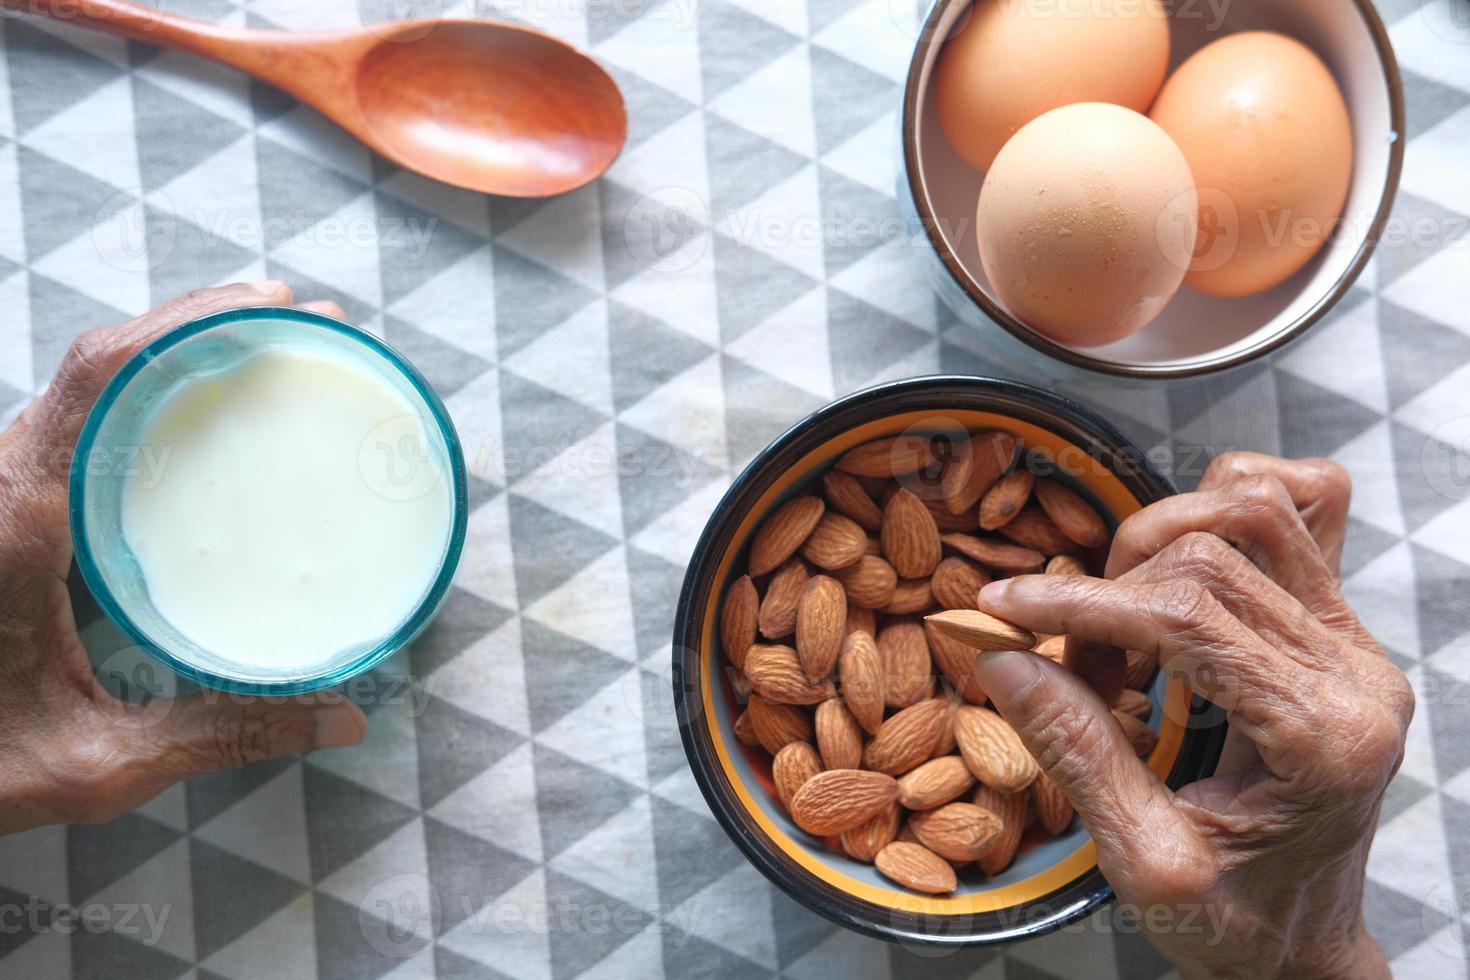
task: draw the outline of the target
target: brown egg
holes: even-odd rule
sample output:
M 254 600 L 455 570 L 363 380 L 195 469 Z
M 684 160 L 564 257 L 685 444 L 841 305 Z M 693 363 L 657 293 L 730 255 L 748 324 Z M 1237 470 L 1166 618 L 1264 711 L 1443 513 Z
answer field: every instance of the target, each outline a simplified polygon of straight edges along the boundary
M 1120 3 L 1100 3 L 1096 0 L 978 0 L 941 51 L 933 79 L 939 121 L 949 143 L 968 164 L 986 171 L 1003 145 L 1027 123 L 1051 109 L 1079 102 L 1109 102 L 1147 113 L 1163 82 L 1169 61 L 1170 35 L 1163 0 L 1132 0 Z
M 1183 156 L 1164 131 L 1138 112 L 1108 104 L 1085 103 L 1054 110 L 1029 123 L 1002 148 L 983 184 L 977 212 L 978 243 L 984 269 L 1001 301 L 1026 325 L 1060 342 L 1085 347 L 1098 346 L 1127 337 L 1152 321 L 1178 290 L 1191 258 L 1198 222 L 1193 178 Z
M 1200 197 L 1200 236 L 1186 285 L 1213 296 L 1238 297 L 1269 289 L 1294 275 L 1322 248 L 1344 210 L 1353 168 L 1353 133 L 1347 105 L 1330 71 L 1312 51 L 1295 40 L 1270 32 L 1249 32 L 1222 38 L 1190 57 L 1166 83 L 1150 115 L 1179 145 L 1195 174 Z

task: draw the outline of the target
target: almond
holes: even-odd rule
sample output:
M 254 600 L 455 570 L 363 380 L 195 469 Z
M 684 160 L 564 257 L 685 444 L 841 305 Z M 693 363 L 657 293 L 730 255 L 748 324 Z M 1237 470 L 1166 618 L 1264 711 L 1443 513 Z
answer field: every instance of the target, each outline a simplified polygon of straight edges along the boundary
M 790 813 L 792 796 L 809 780 L 824 770 L 816 750 L 807 742 L 797 741 L 786 744 L 775 756 L 772 763 L 772 780 L 782 806 Z
M 908 772 L 929 759 L 940 736 L 948 711 L 948 704 L 943 698 L 931 698 L 899 711 L 884 722 L 876 735 L 867 745 L 864 752 L 864 764 L 866 768 L 896 776 Z
M 846 617 L 845 632 L 849 634 L 860 631 L 865 632 L 871 637 L 876 634 L 876 613 L 871 609 L 859 606 L 849 602 Z
M 1071 802 L 1056 784 L 1046 773 L 1041 773 L 1031 787 L 1034 804 L 1039 822 L 1049 835 L 1056 836 L 1062 834 L 1070 824 L 1074 811 Z
M 838 669 L 841 686 L 840 692 L 849 710 L 863 729 L 875 736 L 883 722 L 885 703 L 883 688 L 883 671 L 882 660 L 875 641 L 867 631 L 848 633 L 839 656 Z
M 944 500 L 938 497 L 925 497 L 922 493 L 918 493 L 925 506 L 941 534 L 948 533 L 975 531 L 978 526 L 978 508 L 972 508 L 956 514 L 950 513 L 945 504 Z M 920 492 L 931 492 L 930 488 L 920 487 Z
M 861 767 L 863 743 L 863 730 L 853 715 L 840 699 L 833 698 L 818 704 L 814 718 L 814 726 L 818 750 L 825 769 L 856 769 Z
M 934 625 L 926 622 L 925 629 L 933 662 L 961 698 L 976 705 L 987 704 L 988 696 L 979 683 L 974 673 L 974 662 L 981 652 L 936 629 Z
M 840 841 L 844 852 L 855 860 L 871 864 L 879 852 L 894 840 L 902 820 L 902 813 L 898 804 L 892 803 L 866 822 L 841 834 Z
M 1059 664 L 1063 664 L 1066 644 L 1066 635 L 1051 636 L 1035 645 L 1035 652 Z
M 1027 651 L 1036 645 L 1036 637 L 1031 632 L 974 609 L 953 609 L 927 616 L 925 621 L 940 631 L 963 643 L 981 651 L 993 651 L 1008 650 Z
M 930 578 L 900 581 L 888 603 L 881 611 L 888 615 L 907 615 L 929 610 L 934 604 Z
M 1147 690 L 1152 685 L 1158 664 L 1155 658 L 1140 651 L 1129 650 L 1126 655 L 1125 687 L 1137 690 Z
M 1039 774 L 1039 767 L 1014 730 L 1000 715 L 989 709 L 965 705 L 958 710 L 955 723 L 956 740 L 965 763 L 980 782 L 1002 792 L 1017 792 L 1028 787 Z
M 761 635 L 770 640 L 778 640 L 791 635 L 795 628 L 797 608 L 810 572 L 804 562 L 798 558 L 792 558 L 780 567 L 770 579 L 758 613 L 758 626 Z
M 845 769 L 825 771 L 810 778 L 794 793 L 789 810 L 794 822 L 806 832 L 821 837 L 842 833 L 862 825 L 894 802 L 898 791 L 896 779 L 879 772 Z
M 789 500 L 776 509 L 764 522 L 754 536 L 749 553 L 747 572 L 754 577 L 759 577 L 777 568 L 794 555 L 818 523 L 825 510 L 825 503 L 821 498 L 810 496 L 799 496 Z
M 824 681 L 830 674 L 836 662 L 845 634 L 847 600 L 842 585 L 834 579 L 824 575 L 815 575 L 807 581 L 798 604 L 795 632 L 796 649 L 801 666 L 808 680 L 814 684 Z
M 1028 574 L 1041 571 L 1046 561 L 1046 556 L 1034 550 L 1003 542 L 968 534 L 947 534 L 942 537 L 942 544 L 987 568 L 1005 575 Z
M 1148 696 L 1142 692 L 1125 687 L 1112 707 L 1115 711 L 1127 714 L 1146 722 L 1152 713 L 1152 703 Z
M 933 691 L 933 665 L 922 625 L 913 619 L 896 619 L 888 622 L 880 631 L 877 642 L 883 668 L 883 688 L 887 707 L 905 708 L 931 696 Z
M 787 646 L 757 644 L 751 648 L 746 657 L 746 672 L 756 692 L 769 701 L 794 705 L 813 705 L 835 695 L 835 689 L 829 680 L 814 684 L 807 678 L 795 650 Z
M 882 554 L 881 541 L 878 537 L 869 536 L 866 540 L 865 545 L 865 554 L 881 557 Z
M 955 871 L 947 861 L 921 845 L 896 840 L 883 848 L 877 855 L 874 861 L 876 868 L 886 877 L 907 888 L 927 894 L 943 894 L 952 892 L 959 886 Z
M 997 875 L 1010 865 L 1018 848 L 1026 826 L 1032 805 L 1030 792 L 1024 791 L 1013 793 L 1002 793 L 990 787 L 980 786 L 973 795 L 971 802 L 997 816 L 1001 824 L 1001 832 L 989 849 L 979 860 L 982 869 L 988 875 Z
M 823 485 L 829 507 L 853 520 L 866 530 L 876 532 L 881 526 L 882 511 L 856 478 L 847 473 L 834 469 L 824 474 Z
M 753 695 L 748 702 L 746 715 L 749 719 L 751 731 L 767 753 L 773 756 L 789 743 L 797 741 L 809 742 L 815 737 L 809 713 L 793 706 L 771 702 L 758 695 Z
M 1016 439 L 1008 433 L 997 431 L 979 433 L 972 437 L 967 448 L 956 454 L 955 460 L 946 469 L 941 482 L 941 492 L 947 510 L 954 515 L 971 510 L 1011 464 L 1015 457 Z
M 964 702 L 951 692 L 944 692 L 943 696 L 948 703 L 945 720 L 941 728 L 940 735 L 931 754 L 931 758 L 955 754 L 958 750 L 954 735 L 954 721 L 958 707 Z
M 1050 555 L 1073 553 L 1076 549 L 1075 543 L 1063 533 L 1039 507 L 1025 507 L 1011 520 L 999 529 L 1001 534 L 1016 544 Z
M 893 567 L 881 557 L 865 554 L 858 562 L 834 573 L 843 586 L 851 603 L 865 608 L 874 609 L 882 608 L 890 601 L 897 586 L 898 577 Z
M 1080 575 L 1084 576 L 1088 574 L 1086 567 L 1080 559 L 1070 555 L 1060 554 L 1050 559 L 1045 568 L 1045 575 Z
M 898 803 L 907 809 L 919 811 L 935 808 L 956 799 L 967 792 L 975 783 L 975 778 L 958 755 L 943 755 L 926 762 L 902 776 L 899 780 Z
M 1130 714 L 1115 709 L 1112 713 L 1118 722 L 1138 757 L 1145 758 L 1154 750 L 1159 740 L 1158 735 L 1150 728 L 1146 722 Z
M 930 584 L 934 600 L 946 609 L 975 608 L 979 590 L 991 581 L 990 576 L 965 558 L 952 556 L 942 560 L 931 577 Z
M 840 513 L 826 513 L 821 518 L 800 549 L 800 553 L 806 560 L 823 569 L 834 570 L 852 565 L 865 554 L 868 540 L 866 533 L 858 523 Z
M 1002 832 L 1001 818 L 987 810 L 966 802 L 959 802 L 911 814 L 908 823 L 921 844 L 940 856 L 950 861 L 963 862 L 978 860 L 996 843 Z
M 979 526 L 986 530 L 995 530 L 1008 523 L 1018 515 L 1030 497 L 1034 483 L 1034 477 L 1028 469 L 1019 468 L 999 479 L 984 495 L 979 504 Z
M 1109 536 L 1108 527 L 1098 512 L 1076 492 L 1056 481 L 1044 479 L 1037 481 L 1034 492 L 1040 507 L 1062 533 L 1074 543 L 1085 548 L 1097 548 L 1107 543 Z
M 742 668 L 746 651 L 755 643 L 760 600 L 750 576 L 745 574 L 735 582 L 727 593 L 721 614 L 720 631 L 722 648 L 728 661 L 737 668 Z
M 936 461 L 931 439 L 925 436 L 904 435 L 869 442 L 848 451 L 835 464 L 837 470 L 855 476 L 884 478 L 904 476 L 926 469 Z
M 932 516 L 921 500 L 906 489 L 900 489 L 889 501 L 884 510 L 881 538 L 884 555 L 901 579 L 927 578 L 940 561 L 942 549 L 938 529 Z
M 755 734 L 748 708 L 740 712 L 733 725 L 733 729 L 737 738 L 741 743 L 754 746 L 761 744 Z

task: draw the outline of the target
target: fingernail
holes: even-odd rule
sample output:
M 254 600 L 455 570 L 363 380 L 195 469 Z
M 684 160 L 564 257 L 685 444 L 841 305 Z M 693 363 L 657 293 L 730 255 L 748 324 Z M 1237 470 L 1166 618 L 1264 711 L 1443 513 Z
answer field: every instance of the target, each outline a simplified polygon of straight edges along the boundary
M 320 748 L 346 747 L 359 744 L 365 735 L 361 712 L 349 702 L 344 702 L 327 705 L 315 711 L 315 743 Z
M 263 296 L 269 297 L 273 297 L 279 293 L 284 287 L 284 283 L 278 280 L 265 280 L 254 282 L 249 284 L 251 288 Z
M 980 599 L 986 604 L 992 606 L 998 606 L 1002 604 L 1010 587 L 1010 581 L 1004 579 L 991 582 L 983 587 L 980 592 Z
M 1034 654 L 1019 652 L 1005 651 L 980 654 L 973 669 L 980 686 L 998 706 L 1003 706 L 1024 690 L 1041 679 L 1041 673 Z

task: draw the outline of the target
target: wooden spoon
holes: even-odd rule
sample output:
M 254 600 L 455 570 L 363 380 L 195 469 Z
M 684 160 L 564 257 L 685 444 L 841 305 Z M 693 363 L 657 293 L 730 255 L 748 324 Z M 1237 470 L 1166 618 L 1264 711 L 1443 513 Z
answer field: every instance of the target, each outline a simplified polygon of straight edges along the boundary
M 597 178 L 610 166 L 627 138 L 627 118 L 621 94 L 612 78 L 594 61 L 559 40 L 533 30 L 509 24 L 474 20 L 419 20 L 332 32 L 298 33 L 223 28 L 119 0 L 0 0 L 0 5 L 147 43 L 179 49 L 228 64 L 282 89 L 318 109 L 382 156 L 437 180 L 486 193 L 520 197 L 543 197 L 572 190 Z

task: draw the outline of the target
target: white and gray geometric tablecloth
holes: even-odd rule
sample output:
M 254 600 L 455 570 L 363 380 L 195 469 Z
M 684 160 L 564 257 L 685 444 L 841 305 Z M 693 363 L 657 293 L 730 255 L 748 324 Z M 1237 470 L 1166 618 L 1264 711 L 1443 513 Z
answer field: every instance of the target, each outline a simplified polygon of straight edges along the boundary
M 108 826 L 43 829 L 0 839 L 0 978 L 511 978 L 761 976 L 816 977 L 1157 978 L 1168 966 L 1110 916 L 1019 947 L 929 957 L 848 934 L 784 897 L 746 863 L 713 821 L 686 768 L 668 697 L 672 606 L 694 539 L 733 474 L 774 435 L 813 407 L 873 381 L 945 370 L 1007 374 L 975 355 L 971 335 L 934 302 L 894 221 L 894 119 L 915 19 L 910 0 L 508 0 L 492 3 L 188 0 L 168 7 L 230 24 L 301 29 L 434 13 L 522 19 L 587 47 L 612 70 L 629 100 L 631 142 L 604 181 L 550 202 L 499 201 L 430 183 L 373 157 L 308 108 L 227 70 L 188 57 L 30 19 L 0 18 L 0 420 L 43 388 L 71 337 L 202 284 L 273 276 L 304 298 L 330 298 L 414 359 L 446 399 L 469 451 L 474 512 L 458 583 L 431 631 L 379 676 L 363 746 L 196 779 Z M 1465 976 L 1470 924 L 1470 288 L 1470 6 L 1462 0 L 1380 2 L 1405 72 L 1411 131 L 1394 235 L 1332 319 L 1278 360 L 1210 384 L 1091 393 L 1143 445 L 1172 447 L 1180 460 L 1233 447 L 1335 457 L 1357 477 L 1345 589 L 1422 695 L 1403 772 L 1392 786 L 1369 869 L 1368 918 L 1401 977 Z M 85 634 L 99 659 L 115 640 L 93 610 Z M 53 928 L 67 904 L 111 928 Z

